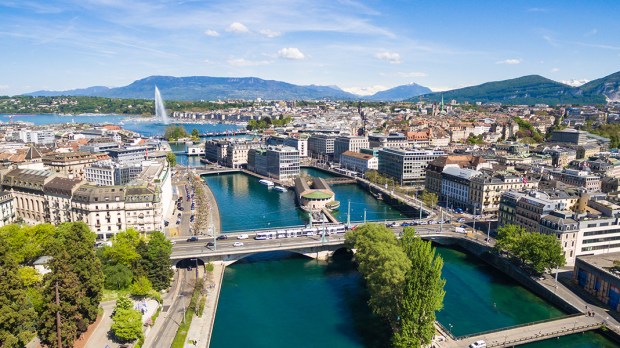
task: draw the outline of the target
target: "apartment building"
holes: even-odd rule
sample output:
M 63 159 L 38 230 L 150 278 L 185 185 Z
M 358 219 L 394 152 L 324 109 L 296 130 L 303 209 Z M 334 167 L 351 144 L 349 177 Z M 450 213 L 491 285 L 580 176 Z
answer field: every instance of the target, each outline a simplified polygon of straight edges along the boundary
M 243 168 L 247 167 L 248 161 L 248 153 L 250 149 L 255 149 L 260 147 L 263 145 L 259 142 L 231 142 L 226 148 L 226 152 L 225 165 L 232 168 Z
M 446 156 L 441 156 L 434 160 L 428 163 L 426 170 L 425 181 L 425 189 L 430 192 L 434 193 L 441 197 L 442 185 L 442 173 L 445 167 L 451 166 L 455 166 L 459 168 L 473 169 L 476 170 L 491 166 L 481 156 L 465 155 L 448 155 Z
M 412 150 L 402 149 L 384 148 L 379 151 L 379 173 L 392 177 L 401 184 L 412 182 L 424 182 L 426 169 L 429 163 L 439 157 L 445 155 L 444 151 L 436 150 Z
M 339 162 L 341 154 L 347 151 L 358 152 L 363 148 L 369 148 L 369 142 L 367 137 L 359 136 L 337 136 L 334 141 L 334 160 Z
M 133 165 L 140 164 L 146 157 L 147 147 L 143 146 L 137 147 L 130 147 L 118 149 L 111 149 L 107 151 L 107 152 L 111 159 L 122 166 Z
M 223 164 L 226 160 L 227 152 L 227 148 L 231 142 L 224 140 L 207 140 L 205 143 L 205 158 L 211 162 Z
M 391 133 L 387 135 L 383 134 L 372 134 L 368 135 L 368 142 L 370 147 L 373 148 L 379 147 L 380 148 L 388 147 L 391 148 L 405 148 L 409 147 L 409 142 L 407 138 L 404 134 L 398 133 Z
M 26 224 L 35 224 L 43 222 L 49 222 L 49 218 L 47 208 L 47 204 L 44 193 L 44 185 L 51 181 L 54 177 L 58 175 L 49 171 L 29 169 L 12 169 L 2 175 L 2 182 L 3 190 L 12 194 L 14 198 L 16 218 L 21 218 Z
M 42 157 L 42 161 L 45 167 L 54 172 L 70 178 L 83 179 L 85 178 L 85 169 L 99 160 L 97 155 L 87 152 L 77 152 L 59 153 L 56 152 L 47 154 Z
M 308 139 L 308 151 L 309 155 L 314 157 L 325 156 L 333 156 L 334 152 L 334 147 L 335 137 L 331 135 L 319 134 L 312 134 Z
M 348 169 L 353 170 L 360 173 L 364 173 L 369 170 L 378 170 L 378 158 L 371 155 L 351 151 L 347 151 L 341 154 L 340 161 L 341 167 Z
M 556 171 L 552 172 L 552 176 L 558 180 L 566 184 L 578 187 L 583 187 L 589 192 L 600 192 L 602 187 L 601 177 L 591 174 L 586 171 L 577 170 L 573 169 L 565 169 L 560 172 Z
M 0 191 L 0 227 L 13 223 L 16 216 L 15 210 L 14 199 L 11 193 L 4 191 Z
M 303 134 L 302 134 L 298 137 L 289 137 L 284 140 L 283 145 L 289 146 L 295 148 L 299 151 L 299 156 L 303 158 L 308 157 L 308 136 Z

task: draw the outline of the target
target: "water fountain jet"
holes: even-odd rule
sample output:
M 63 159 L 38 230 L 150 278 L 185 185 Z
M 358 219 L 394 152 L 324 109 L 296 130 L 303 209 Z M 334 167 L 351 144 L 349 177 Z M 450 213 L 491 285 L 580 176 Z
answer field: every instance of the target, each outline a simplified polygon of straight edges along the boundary
M 170 121 L 167 114 L 160 92 L 157 86 L 155 86 L 155 115 L 157 119 L 160 119 L 163 124 L 167 125 L 171 122 Z

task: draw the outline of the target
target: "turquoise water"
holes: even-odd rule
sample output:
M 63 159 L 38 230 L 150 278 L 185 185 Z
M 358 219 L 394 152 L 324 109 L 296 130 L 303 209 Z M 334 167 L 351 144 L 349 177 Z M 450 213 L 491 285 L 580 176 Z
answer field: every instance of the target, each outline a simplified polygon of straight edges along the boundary
M 452 323 L 452 333 L 456 336 L 460 336 L 547 319 L 561 317 L 565 315 L 562 311 L 549 304 L 507 276 L 503 274 L 474 256 L 457 249 L 438 247 L 439 252 L 444 260 L 443 276 L 446 280 L 444 304 L 444 309 L 437 313 L 437 319 L 447 329 Z
M 259 179 L 245 174 L 235 173 L 236 174 L 214 175 L 204 176 L 203 178 L 209 186 L 217 201 L 220 215 L 221 227 L 223 232 L 301 225 L 306 223 L 306 213 L 296 207 L 293 190 L 281 193 L 259 183 Z
M 331 178 L 338 177 L 338 176 L 327 171 L 325 171 L 318 169 L 310 167 L 304 167 L 306 168 L 301 168 L 300 171 L 303 175 L 304 174 L 314 177 L 323 178 Z
M 294 194 L 294 190 L 283 193 L 270 189 L 259 183 L 257 178 L 241 173 L 218 175 L 203 176 L 214 195 L 219 206 L 222 232 L 301 225 L 309 222 L 307 214 L 296 206 Z M 371 195 L 354 184 L 332 186 L 337 200 L 341 201 L 340 211 L 335 212 L 335 216 L 342 222 L 346 222 L 347 208 L 347 201 L 351 199 L 351 221 L 363 221 L 364 209 L 367 209 L 367 221 L 381 221 L 385 219 L 405 218 L 403 214 L 382 201 L 377 200 Z
M 571 348 L 615 348 L 620 347 L 620 345 L 614 341 L 597 332 L 585 332 L 561 337 L 538 342 L 517 346 L 520 348 L 550 348 L 554 347 Z
M 388 332 L 382 322 L 373 317 L 366 303 L 368 298 L 363 283 L 353 264 L 341 258 L 327 263 L 295 256 L 266 253 L 246 259 L 226 268 L 213 333 L 212 347 L 384 347 L 388 341 Z M 447 281 L 444 308 L 438 315 L 438 319 L 446 328 L 452 323 L 452 332 L 458 336 L 550 318 L 560 317 L 564 315 L 561 311 L 543 301 L 510 279 L 476 258 L 457 249 L 437 247 L 445 262 L 443 274 Z

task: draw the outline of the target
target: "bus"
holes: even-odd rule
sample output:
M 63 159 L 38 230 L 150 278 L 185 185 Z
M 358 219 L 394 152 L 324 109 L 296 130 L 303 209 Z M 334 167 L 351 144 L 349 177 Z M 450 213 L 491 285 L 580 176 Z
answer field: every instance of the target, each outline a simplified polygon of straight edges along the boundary
M 277 233 L 274 231 L 269 231 L 267 232 L 257 232 L 254 239 L 257 240 L 261 240 L 274 239 L 277 237 Z

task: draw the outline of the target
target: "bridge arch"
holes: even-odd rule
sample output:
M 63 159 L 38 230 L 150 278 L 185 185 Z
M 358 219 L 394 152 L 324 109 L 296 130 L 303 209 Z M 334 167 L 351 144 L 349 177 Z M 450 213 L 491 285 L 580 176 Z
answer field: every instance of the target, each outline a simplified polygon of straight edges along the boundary
M 193 258 L 186 258 L 177 260 L 174 264 L 177 269 L 181 268 L 186 269 L 188 269 L 196 267 L 200 267 L 204 266 L 206 262 L 202 259 L 204 258 L 197 257 Z

